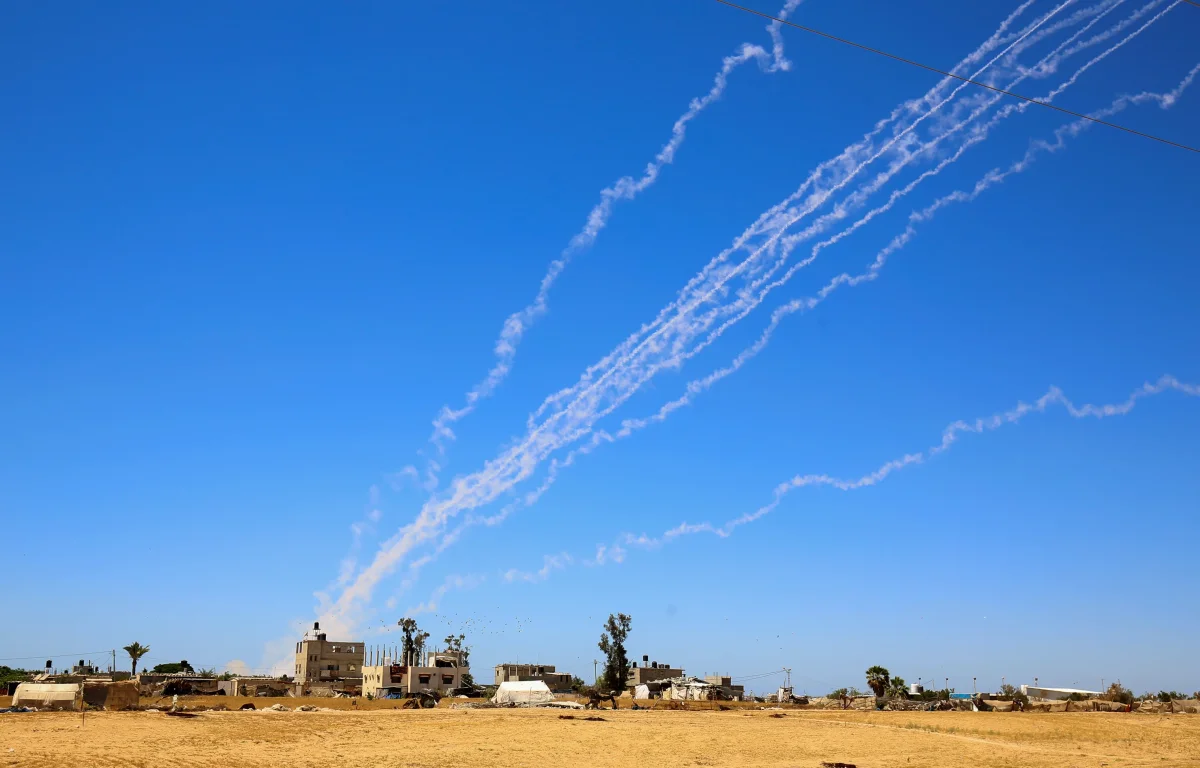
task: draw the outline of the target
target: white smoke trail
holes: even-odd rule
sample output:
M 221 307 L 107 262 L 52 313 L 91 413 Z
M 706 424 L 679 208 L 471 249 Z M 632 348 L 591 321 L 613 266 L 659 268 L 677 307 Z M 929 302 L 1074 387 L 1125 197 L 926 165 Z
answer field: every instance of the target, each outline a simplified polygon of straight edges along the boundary
M 455 437 L 450 425 L 472 412 L 479 400 L 490 395 L 510 372 L 520 340 L 535 320 L 547 311 L 549 291 L 575 255 L 593 245 L 610 218 L 615 204 L 621 200 L 631 200 L 655 183 L 664 167 L 671 164 L 686 135 L 687 125 L 722 95 L 727 86 L 730 74 L 741 65 L 753 60 L 766 72 L 788 71 L 792 66 L 784 54 L 779 22 L 772 21 L 767 28 L 773 42 L 770 54 L 760 46 L 744 43 L 736 54 L 725 57 L 710 89 L 705 95 L 692 100 L 687 111 L 676 120 L 669 140 L 637 179 L 626 175 L 601 192 L 601 198 L 588 215 L 585 225 L 571 240 L 558 258 L 550 264 L 533 302 L 508 317 L 494 346 L 495 363 L 484 378 L 467 393 L 464 405 L 457 409 L 443 408 L 433 423 L 432 441 L 441 453 L 444 449 L 444 442 Z M 778 15 L 785 20 L 799 6 L 802 0 L 788 0 Z
M 554 451 L 577 440 L 589 432 L 599 415 L 607 411 L 598 410 L 604 393 L 594 393 L 607 374 L 577 396 L 574 403 L 563 408 L 533 429 L 520 441 L 496 458 L 486 463 L 482 470 L 455 481 L 449 491 L 440 498 L 430 500 L 422 509 L 416 520 L 402 530 L 378 552 L 373 562 L 358 575 L 322 618 L 334 626 L 352 623 L 356 620 L 355 612 L 369 599 L 375 584 L 415 547 L 438 535 L 447 521 L 463 512 L 469 512 L 493 501 L 509 489 L 529 478 L 542 462 Z M 635 381 L 632 389 L 626 385 L 610 397 L 619 405 L 641 384 Z M 916 126 L 914 122 L 898 132 L 888 144 L 893 145 Z M 1044 17 L 1028 28 L 1024 34 L 1031 34 L 1050 17 Z M 886 144 L 883 150 L 875 150 L 874 158 L 888 150 Z M 833 194 L 828 190 L 821 190 L 816 196 Z M 1063 3 L 1051 13 L 1056 13 L 1068 4 Z M 854 167 L 863 167 L 859 161 Z
M 1020 401 L 1011 409 L 969 421 L 954 421 L 943 430 L 939 442 L 925 450 L 904 454 L 859 477 L 846 479 L 826 474 L 797 475 L 776 486 L 770 502 L 754 511 L 732 519 L 719 527 L 709 523 L 682 523 L 657 537 L 628 533 L 620 535 L 613 544 L 598 544 L 594 558 L 578 561 L 593 566 L 623 562 L 628 548 L 655 549 L 687 535 L 707 533 L 723 538 L 729 538 L 737 528 L 756 521 L 776 510 L 788 494 L 800 488 L 822 486 L 844 491 L 852 491 L 877 485 L 899 470 L 922 463 L 949 450 L 963 434 L 980 434 L 1018 423 L 1027 415 L 1045 412 L 1053 406 L 1062 406 L 1065 412 L 1074 419 L 1103 418 L 1128 415 L 1140 400 L 1169 391 L 1177 392 L 1190 397 L 1200 397 L 1200 385 L 1182 382 L 1170 375 L 1164 375 L 1153 383 L 1147 382 L 1132 392 L 1123 402 L 1099 405 L 1087 404 L 1076 406 L 1056 385 L 1030 404 Z M 552 572 L 573 563 L 568 555 L 552 569 L 544 567 L 533 581 L 544 581 Z M 1145 94 L 1155 100 L 1162 99 L 1162 94 Z M 512 573 L 523 573 L 513 568 Z
M 721 537 L 728 537 L 738 527 L 757 520 L 775 510 L 787 494 L 796 489 L 811 486 L 825 486 L 847 491 L 876 485 L 897 470 L 923 462 L 948 450 L 963 433 L 981 434 L 1009 424 L 1015 424 L 1031 413 L 1044 413 L 1050 406 L 1061 405 L 1069 416 L 1076 419 L 1103 418 L 1128 414 L 1141 399 L 1169 391 L 1175 391 L 1191 397 L 1200 396 L 1200 386 L 1182 382 L 1169 375 L 1165 375 L 1153 383 L 1147 382 L 1131 393 L 1125 401 L 1114 404 L 1077 406 L 1057 387 L 1053 387 L 1031 404 L 1020 402 L 1012 409 L 970 421 L 955 421 L 944 430 L 939 443 L 921 452 L 907 454 L 884 464 L 872 472 L 855 479 L 841 479 L 823 474 L 798 475 L 776 487 L 772 501 L 755 511 L 729 521 L 721 527 L 714 527 L 706 523 L 695 525 L 685 523 L 664 533 L 662 542 L 690 533 L 709 532 Z
M 560 470 L 573 464 L 577 457 L 588 453 L 603 442 L 609 442 L 627 436 L 635 429 L 648 424 L 655 420 L 662 420 L 669 413 L 685 403 L 676 401 L 667 405 L 653 419 L 637 420 L 628 420 L 624 422 L 621 431 L 614 437 L 604 430 L 599 430 L 594 433 L 590 442 L 569 452 L 564 460 L 552 459 L 548 473 L 539 486 L 533 491 L 526 494 L 522 497 L 509 503 L 502 508 L 500 512 L 489 517 L 478 517 L 470 515 L 451 532 L 442 537 L 438 550 L 439 553 L 458 539 L 467 528 L 483 523 L 490 526 L 498 524 L 504 520 L 516 509 L 530 506 L 538 500 L 556 480 Z M 1111 4 L 1090 23 L 1041 59 L 1029 72 L 1035 71 L 1049 60 L 1065 47 L 1087 31 L 1093 25 L 1102 19 L 1107 12 L 1120 5 L 1121 0 Z M 689 358 L 697 353 L 711 342 L 730 325 L 748 314 L 749 308 L 716 331 L 706 340 L 689 352 L 683 353 L 676 352 L 676 360 L 681 361 Z M 1006 55 L 1008 51 L 1025 39 L 1041 25 L 1045 23 L 1051 16 L 1046 16 L 1028 27 L 1019 35 L 1015 39 L 1011 45 L 995 57 L 994 60 Z M 947 164 L 956 160 L 962 154 L 962 149 L 954 157 L 946 161 L 932 172 L 927 172 L 899 193 L 893 193 L 891 204 L 897 199 L 897 194 L 905 194 L 930 175 L 939 171 Z M 926 148 L 958 130 L 965 124 L 979 115 L 990 105 L 977 109 L 966 119 L 925 145 Z M 612 412 L 623 400 L 617 402 L 598 412 L 590 421 L 594 422 Z M 640 387 L 641 383 L 665 366 L 661 364 L 657 366 L 652 366 L 649 374 L 631 388 L 632 392 Z M 895 166 L 886 174 L 880 174 L 875 183 L 878 186 L 879 179 L 888 178 L 895 173 Z M 762 301 L 765 292 L 753 304 L 750 309 Z M 1010 87 L 1024 79 L 1027 75 L 1021 75 Z M 580 435 L 576 434 L 569 440 L 563 442 L 572 442 Z M 708 385 L 713 384 L 718 377 L 709 379 Z M 771 287 L 782 284 L 781 280 L 776 282 Z M 688 398 L 695 393 L 689 391 Z M 983 140 L 981 135 L 975 141 Z M 795 268 L 788 275 L 794 274 Z M 954 95 L 950 95 L 943 103 Z M 794 240 L 792 246 L 799 240 Z M 816 252 L 819 248 L 814 250 L 814 257 Z M 937 104 L 935 109 L 942 104 Z M 1065 7 L 1066 3 L 1059 7 Z
M 878 253 L 866 272 L 855 275 L 842 273 L 835 277 L 814 296 L 793 300 L 775 309 L 768 325 L 755 342 L 738 354 L 730 364 L 688 384 L 683 395 L 665 404 L 652 416 L 636 419 L 625 419 L 615 436 L 605 435 L 604 442 L 629 436 L 632 432 L 664 420 L 673 412 L 691 403 L 696 396 L 706 391 L 719 381 L 735 372 L 764 349 L 782 320 L 790 314 L 813 309 L 842 285 L 855 286 L 875 279 L 891 255 L 907 244 L 916 233 L 916 224 L 930 220 L 938 210 L 952 203 L 973 201 L 986 190 L 1027 169 L 1041 152 L 1056 152 L 1064 147 L 1066 137 L 1073 137 L 1095 124 L 1091 121 L 1080 118 L 1054 131 L 1054 142 L 1035 141 L 1023 157 L 1004 170 L 994 169 L 985 174 L 969 191 L 957 190 L 941 197 L 925 208 L 911 214 L 906 228 Z M 1114 114 L 1133 104 L 1155 101 L 1164 109 L 1171 107 L 1195 79 L 1200 68 L 1198 63 L 1173 90 L 1165 94 L 1146 92 L 1118 98 L 1110 106 L 1093 113 L 1091 117 L 1102 118 Z M 1014 106 L 1017 111 L 1028 103 Z M 594 442 L 587 449 L 596 447 Z
M 836 156 L 818 165 L 796 191 L 760 215 L 756 221 L 734 240 L 733 244 L 715 257 L 681 289 L 676 299 L 662 309 L 654 320 L 643 325 L 601 360 L 587 368 L 576 384 L 550 395 L 528 419 L 527 428 L 534 429 L 537 420 L 547 410 L 591 383 L 596 373 L 609 368 L 617 361 L 623 359 L 649 333 L 660 327 L 682 305 L 695 306 L 695 296 L 705 297 L 705 286 L 733 252 L 748 248 L 747 243 L 755 236 L 777 229 L 779 221 L 792 204 L 811 189 L 810 203 L 820 197 L 822 176 L 831 169 L 834 175 L 827 183 L 840 182 L 851 169 L 860 168 L 862 159 L 875 152 L 875 138 L 890 125 L 904 126 L 903 119 L 935 104 L 949 85 L 959 82 L 946 76 L 922 96 L 902 103 L 857 142 L 848 146 Z M 974 51 L 951 69 L 957 75 L 976 64 L 1001 44 L 1012 43 L 1007 50 L 1011 53 L 1060 9 L 1026 26 L 1021 32 L 1008 36 L 1003 34 L 1035 0 L 1026 0 L 1004 19 L 995 32 Z
M 583 387 L 568 406 L 554 414 L 540 427 L 566 414 L 583 403 L 592 423 L 615 410 L 656 373 L 669 365 L 661 363 L 639 377 L 628 375 L 628 369 L 637 370 L 630 362 L 660 351 L 663 344 L 657 340 L 665 333 L 674 330 L 685 340 L 703 331 L 716 315 L 711 313 L 690 325 L 680 324 L 692 310 L 721 293 L 729 280 L 746 270 L 763 251 L 771 247 L 789 227 L 815 210 L 835 193 L 844 187 L 866 167 L 880 157 L 969 85 L 963 82 L 931 109 L 921 115 L 866 159 L 860 162 L 841 180 L 828 190 L 814 194 L 800 211 L 789 217 L 769 240 L 738 265 L 723 271 L 710 285 L 704 285 L 705 292 L 680 309 L 676 316 L 658 327 L 618 360 L 594 382 L 587 383 L 583 378 L 575 387 L 563 391 L 576 391 Z M 976 79 L 993 63 L 1005 55 L 1018 43 L 1075 0 L 1066 0 L 1029 27 L 1024 34 L 973 74 L 970 79 Z M 606 392 L 600 387 L 616 373 L 626 373 L 625 377 L 618 379 L 606 389 L 612 393 L 612 402 L 597 413 L 595 409 Z M 876 180 L 874 190 L 891 176 L 882 173 Z M 591 430 L 587 425 L 573 437 L 571 442 Z
M 716 340 L 730 327 L 748 315 L 754 308 L 758 306 L 771 290 L 784 284 L 799 270 L 812 262 L 821 248 L 836 241 L 842 237 L 858 228 L 863 222 L 862 220 L 828 242 L 817 246 L 810 257 L 793 266 L 783 277 L 775 281 L 761 291 L 757 297 L 751 297 L 748 291 L 739 295 L 739 300 L 711 312 L 705 317 L 695 322 L 685 333 L 680 333 L 683 340 L 693 337 L 697 333 L 707 327 L 712 320 L 720 314 L 728 313 L 731 307 L 737 308 L 737 314 L 709 334 L 708 338 L 686 351 L 680 349 L 681 342 L 677 341 L 672 355 L 664 361 L 650 365 L 643 374 L 632 383 L 622 382 L 626 394 L 615 398 L 613 402 L 595 414 L 592 423 L 611 413 L 625 401 L 631 393 L 636 391 L 647 381 L 663 369 L 678 367 L 684 362 L 697 354 Z M 929 177 L 938 173 L 949 164 L 955 162 L 960 157 L 967 147 L 984 139 L 988 133 L 984 130 L 975 134 L 955 155 L 944 161 L 936 168 L 923 174 L 905 188 L 894 193 L 888 203 L 867 215 L 866 221 L 881 211 L 889 209 L 898 199 L 912 191 L 916 186 Z M 682 402 L 669 403 L 661 409 L 657 417 L 649 420 L 629 420 L 623 426 L 621 431 L 617 434 L 617 438 L 627 436 L 634 429 L 644 426 L 654 420 L 661 420 L 668 414 L 688 401 L 696 392 L 689 390 L 688 394 L 681 398 Z M 785 238 L 786 244 L 777 264 L 781 264 L 795 244 L 819 231 L 824 224 L 838 217 L 836 207 L 835 212 L 822 217 L 814 224 L 807 229 L 803 233 Z M 966 119 L 925 145 L 927 147 L 942 141 L 946 136 L 959 130 L 970 121 L 982 114 L 988 108 L 996 102 L 998 96 L 977 109 Z M 866 187 L 866 192 L 873 192 L 877 190 L 883 181 L 888 179 L 913 156 L 924 150 L 920 150 L 915 153 L 910 153 L 909 157 L 895 164 L 886 172 L 879 175 L 876 180 Z M 614 438 L 606 432 L 601 431 L 595 434 L 591 443 L 573 451 L 568 458 L 568 463 L 578 454 L 590 452 L 599 442 L 611 442 Z M 1135 37 L 1162 15 L 1160 14 L 1142 27 L 1084 66 L 1088 67 L 1096 61 L 1103 58 Z M 1051 60 L 1054 55 L 1092 25 L 1090 24 L 1082 30 L 1042 59 L 1030 72 L 1036 71 L 1042 65 Z M 705 389 L 717 380 L 739 368 L 746 361 L 742 359 L 734 366 L 708 378 Z M 653 340 L 654 336 L 665 330 L 672 324 L 668 323 L 642 342 L 642 346 Z M 554 481 L 554 470 L 558 468 L 553 466 L 551 474 L 547 479 L 539 493 L 545 490 L 546 486 Z M 765 346 L 765 339 L 749 353 L 750 358 Z M 602 383 L 605 377 L 618 369 L 614 367 L 603 377 L 594 384 L 592 388 Z M 626 356 L 625 361 L 629 360 L 637 352 L 640 346 Z M 761 285 L 762 279 L 751 283 L 751 288 Z M 1001 119 L 1012 113 L 1012 108 L 999 117 Z M 1029 75 L 1023 75 L 1013 82 L 1018 83 Z M 1037 24 L 1026 30 L 1026 34 L 1036 29 Z M 994 119 L 987 127 L 988 129 L 1000 119 Z M 1105 15 L 1101 14 L 1091 23 L 1093 24 Z M 1106 36 L 1097 36 L 1094 40 L 1106 39 Z M 999 58 L 1006 54 L 1007 50 L 994 58 Z M 884 152 L 886 148 L 876 153 L 876 157 Z M 1049 17 L 1043 17 L 1040 23 L 1044 23 Z M 650 352 L 658 351 L 658 349 L 651 347 Z M 1055 12 L 1065 6 L 1065 4 L 1055 9 Z M 955 93 L 966 85 L 964 84 L 957 89 Z M 921 118 L 928 117 L 932 110 Z M 1139 14 L 1144 13 L 1147 9 L 1142 9 Z M 772 331 L 777 322 L 773 322 Z M 946 99 L 953 98 L 953 93 Z M 915 122 L 908 130 L 915 127 Z M 1113 5 L 1108 10 L 1117 7 Z M 801 218 L 803 213 L 795 218 Z M 749 258 L 742 266 L 751 260 Z M 1028 106 L 1027 102 L 1022 106 Z M 854 195 L 863 194 L 859 192 Z

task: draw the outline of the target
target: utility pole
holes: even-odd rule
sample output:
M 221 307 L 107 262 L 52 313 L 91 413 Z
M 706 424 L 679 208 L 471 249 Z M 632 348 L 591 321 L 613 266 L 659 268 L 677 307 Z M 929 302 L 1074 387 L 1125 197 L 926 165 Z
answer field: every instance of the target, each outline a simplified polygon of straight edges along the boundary
M 594 686 L 598 684 L 598 675 L 597 668 L 598 662 L 595 658 L 593 661 L 594 669 L 594 679 L 593 684 Z
M 786 668 L 786 667 L 782 669 L 786 675 L 786 679 L 785 686 L 789 688 L 791 687 L 790 676 L 791 668 Z

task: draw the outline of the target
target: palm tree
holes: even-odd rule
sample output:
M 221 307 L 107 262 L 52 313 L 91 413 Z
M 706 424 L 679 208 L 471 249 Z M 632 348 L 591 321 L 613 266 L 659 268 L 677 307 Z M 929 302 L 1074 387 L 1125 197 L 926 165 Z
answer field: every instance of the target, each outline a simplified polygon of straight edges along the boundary
M 876 665 L 866 670 L 866 682 L 878 698 L 884 696 L 889 686 L 890 680 L 890 673 L 886 668 Z
M 902 677 L 891 677 L 887 691 L 888 697 L 904 699 L 907 698 L 908 694 L 906 683 Z
M 143 656 L 147 654 L 150 650 L 150 646 L 142 646 L 139 642 L 134 642 L 123 648 L 132 660 L 132 675 L 136 677 L 136 671 L 138 660 Z

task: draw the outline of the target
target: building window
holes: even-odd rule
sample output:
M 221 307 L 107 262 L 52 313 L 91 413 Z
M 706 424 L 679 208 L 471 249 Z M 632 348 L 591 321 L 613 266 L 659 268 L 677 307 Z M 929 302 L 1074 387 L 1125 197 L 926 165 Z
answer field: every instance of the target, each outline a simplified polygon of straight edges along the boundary
M 452 685 L 454 682 L 454 677 L 451 675 L 442 675 L 442 685 Z
M 429 684 L 431 678 L 431 674 L 422 674 L 417 676 L 420 684 Z

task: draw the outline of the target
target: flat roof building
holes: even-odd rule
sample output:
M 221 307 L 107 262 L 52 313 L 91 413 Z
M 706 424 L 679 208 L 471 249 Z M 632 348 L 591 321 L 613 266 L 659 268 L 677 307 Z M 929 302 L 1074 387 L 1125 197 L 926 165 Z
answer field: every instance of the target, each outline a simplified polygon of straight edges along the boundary
M 538 681 L 543 682 L 553 691 L 566 691 L 570 690 L 573 677 L 570 673 L 562 672 L 557 672 L 554 665 L 505 663 L 497 665 L 494 669 L 494 683 L 498 686 L 505 682 L 523 682 Z
M 664 662 L 650 661 L 648 655 L 643 655 L 641 666 L 634 661 L 627 673 L 626 687 L 631 689 L 637 686 L 671 678 L 682 677 L 685 671 L 681 668 L 674 668 Z
M 462 665 L 462 655 L 456 651 L 426 653 L 425 666 L 407 666 L 397 663 L 387 656 L 382 657 L 379 664 L 368 665 L 362 668 L 362 695 L 374 698 L 383 698 L 389 696 L 405 696 L 424 691 L 435 691 L 443 695 L 462 687 L 464 675 L 469 674 L 469 666 Z
M 363 643 L 358 641 L 329 641 L 325 633 L 320 630 L 318 622 L 314 622 L 313 629 L 306 632 L 302 640 L 296 644 L 295 681 L 302 683 L 348 680 L 356 681 L 361 679 L 365 653 Z

